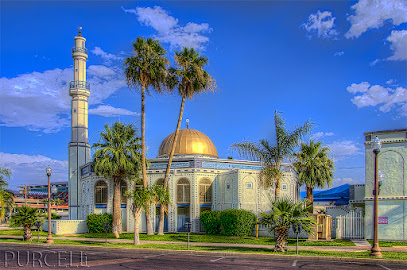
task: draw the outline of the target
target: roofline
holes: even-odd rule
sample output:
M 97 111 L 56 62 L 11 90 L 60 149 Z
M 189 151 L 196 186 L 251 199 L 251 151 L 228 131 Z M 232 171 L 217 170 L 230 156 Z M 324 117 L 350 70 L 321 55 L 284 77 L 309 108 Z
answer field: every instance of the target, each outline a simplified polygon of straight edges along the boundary
M 381 134 L 396 133 L 400 133 L 407 132 L 407 129 L 394 129 L 390 130 L 385 130 L 377 131 L 365 132 L 364 135 L 365 136 L 376 134 Z

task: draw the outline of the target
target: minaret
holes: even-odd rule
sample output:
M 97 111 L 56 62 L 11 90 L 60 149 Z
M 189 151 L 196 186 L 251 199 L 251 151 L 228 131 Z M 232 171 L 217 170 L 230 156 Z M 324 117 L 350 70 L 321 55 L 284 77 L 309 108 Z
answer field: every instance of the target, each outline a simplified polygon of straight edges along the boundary
M 87 218 L 82 216 L 81 207 L 81 195 L 82 191 L 80 177 L 81 176 L 80 167 L 90 162 L 90 146 L 88 142 L 88 103 L 87 99 L 90 95 L 90 84 L 86 82 L 86 61 L 88 57 L 86 48 L 85 47 L 85 38 L 81 36 L 81 28 L 80 26 L 78 35 L 74 38 L 75 42 L 75 46 L 72 50 L 72 57 L 74 60 L 74 80 L 70 82 L 70 89 L 69 94 L 72 98 L 71 107 L 71 141 L 69 144 L 69 194 L 69 219 L 74 220 Z

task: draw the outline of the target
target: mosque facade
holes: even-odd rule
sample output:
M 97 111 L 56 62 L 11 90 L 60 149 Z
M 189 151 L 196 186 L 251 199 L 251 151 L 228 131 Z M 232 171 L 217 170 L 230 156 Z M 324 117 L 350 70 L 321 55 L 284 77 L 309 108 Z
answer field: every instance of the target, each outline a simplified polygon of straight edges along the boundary
M 186 222 L 192 222 L 191 231 L 196 232 L 203 231 L 199 218 L 201 212 L 207 210 L 246 209 L 257 215 L 271 209 L 270 199 L 274 198 L 274 188 L 265 188 L 260 184 L 259 176 L 262 166 L 260 162 L 219 158 L 215 146 L 209 137 L 197 129 L 181 129 L 177 139 L 175 152 L 170 171 L 168 186 L 171 201 L 167 208 L 168 212 L 165 218 L 164 230 L 170 232 L 184 231 Z M 84 72 L 87 56 L 81 55 L 86 53 L 83 37 L 79 34 L 75 39 L 76 43 L 73 52 L 75 72 L 82 72 L 82 77 L 76 77 L 73 86 L 82 87 L 71 90 L 72 102 L 72 141 L 69 145 L 69 166 L 70 170 L 69 187 L 69 202 L 70 220 L 86 220 L 87 215 L 95 213 L 113 213 L 113 180 L 96 175 L 92 169 L 88 150 L 87 129 L 87 98 L 91 92 Z M 149 160 L 147 171 L 148 185 L 163 183 L 167 163 L 175 133 L 171 133 L 163 140 L 160 146 L 157 158 Z M 286 196 L 295 200 L 299 199 L 299 187 L 294 174 L 287 163 L 281 166 L 284 172 L 280 192 L 281 196 Z M 122 222 L 124 231 L 134 231 L 134 216 L 132 212 L 130 199 L 122 196 Z M 150 209 L 151 219 L 157 228 L 158 222 L 159 206 L 152 205 Z M 126 190 L 132 188 L 132 183 L 123 179 L 121 189 L 124 196 Z M 145 215 L 143 213 L 140 226 L 141 232 L 146 230 Z M 74 113 L 80 113 L 79 117 Z

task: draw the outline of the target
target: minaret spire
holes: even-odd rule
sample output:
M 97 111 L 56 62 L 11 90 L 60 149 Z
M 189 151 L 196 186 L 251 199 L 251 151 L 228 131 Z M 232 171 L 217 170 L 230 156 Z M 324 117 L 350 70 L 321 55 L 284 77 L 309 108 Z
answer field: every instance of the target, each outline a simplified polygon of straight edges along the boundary
M 187 127 L 188 130 L 189 128 L 189 119 L 186 119 Z
M 69 86 L 69 94 L 72 98 L 71 103 L 71 141 L 69 145 L 69 218 L 74 220 L 87 218 L 82 212 L 81 208 L 82 202 L 82 189 L 80 177 L 81 177 L 81 167 L 90 161 L 90 146 L 88 142 L 88 98 L 90 95 L 90 84 L 86 82 L 86 62 L 88 58 L 88 52 L 85 46 L 86 39 L 81 35 L 81 31 L 82 27 L 78 27 L 78 36 L 74 37 L 75 43 L 75 47 L 72 48 L 72 57 L 74 61 L 74 77 Z

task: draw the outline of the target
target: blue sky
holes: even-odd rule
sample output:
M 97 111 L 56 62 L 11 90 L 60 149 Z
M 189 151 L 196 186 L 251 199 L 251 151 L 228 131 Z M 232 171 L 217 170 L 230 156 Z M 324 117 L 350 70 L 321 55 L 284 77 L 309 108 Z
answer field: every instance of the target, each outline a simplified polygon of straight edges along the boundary
M 78 26 L 83 27 L 82 33 L 87 40 L 86 46 L 89 50 L 88 69 L 88 80 L 91 84 L 91 96 L 89 100 L 89 131 L 90 143 L 96 142 L 104 124 L 119 121 L 140 124 L 140 93 L 127 89 L 123 73 L 123 59 L 131 54 L 131 42 L 139 36 L 159 38 L 167 50 L 169 59 L 173 62 L 173 51 L 185 46 L 195 47 L 210 60 L 206 70 L 216 79 L 218 88 L 215 93 L 201 94 L 186 102 L 183 125 L 186 118 L 190 118 L 190 128 L 198 129 L 209 136 L 217 147 L 219 158 L 240 157 L 228 148 L 231 144 L 245 140 L 257 141 L 263 138 L 274 139 L 274 110 L 281 111 L 290 130 L 309 119 L 318 124 L 312 131 L 312 137 L 322 141 L 331 148 L 336 167 L 334 185 L 364 182 L 364 141 L 363 132 L 407 127 L 407 3 L 402 0 L 360 1 L 261 1 L 153 2 L 112 1 L 30 2 L 1 1 L 0 126 L 0 166 L 11 168 L 14 173 L 9 185 L 13 188 L 21 184 L 46 183 L 45 168 L 49 165 L 55 170 L 52 179 L 56 181 L 66 181 L 68 176 L 67 163 L 70 134 L 70 100 L 67 83 L 73 80 L 71 50 Z M 174 131 L 179 110 L 180 98 L 177 94 L 148 97 L 146 103 L 146 132 L 149 158 L 156 157 L 160 143 L 166 136 Z

